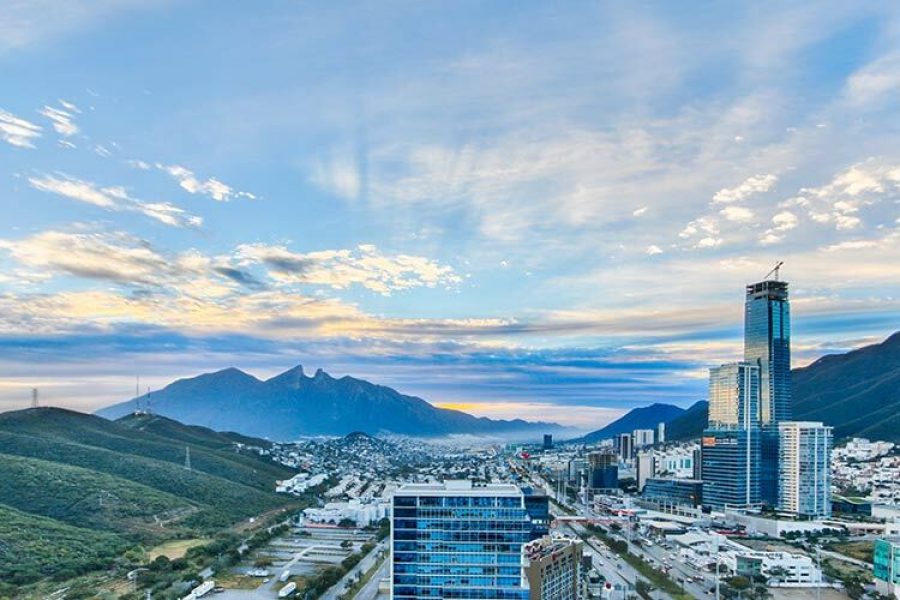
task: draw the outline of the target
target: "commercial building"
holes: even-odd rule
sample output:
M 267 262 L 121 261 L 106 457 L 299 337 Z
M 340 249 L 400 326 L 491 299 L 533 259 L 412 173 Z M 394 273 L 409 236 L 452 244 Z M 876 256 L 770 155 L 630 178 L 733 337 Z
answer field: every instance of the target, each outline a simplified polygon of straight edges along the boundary
M 826 517 L 831 515 L 831 477 L 830 460 L 832 444 L 832 428 L 825 426 L 820 422 L 805 422 L 789 421 L 779 423 L 779 509 L 802 516 L 815 517 Z
M 526 506 L 525 493 L 517 486 L 506 484 L 475 485 L 469 480 L 450 480 L 443 483 L 403 485 L 397 490 L 392 498 L 391 565 L 391 597 L 397 600 L 408 600 L 444 598 L 469 598 L 489 600 L 525 600 L 530 596 L 522 558 L 523 546 L 530 541 L 534 527 Z
M 703 504 L 714 507 L 742 507 L 755 506 L 760 503 L 760 443 L 761 433 L 759 413 L 759 393 L 760 369 L 757 365 L 748 363 L 729 363 L 710 369 L 709 394 L 709 427 L 704 432 L 701 442 L 701 477 L 704 485 Z
M 588 456 L 588 483 L 589 487 L 595 490 L 606 490 L 618 488 L 618 458 L 614 453 L 607 451 L 592 452 Z
M 811 586 L 820 584 L 822 580 L 822 573 L 809 556 L 784 552 L 775 552 L 730 550 L 720 554 L 723 563 L 730 573 L 752 579 L 762 577 L 768 581 L 793 586 Z
M 758 506 L 760 502 L 759 462 L 760 458 L 759 426 L 746 429 L 705 430 L 701 442 L 701 452 L 703 487 L 703 505 L 717 508 L 732 507 L 749 507 Z
M 703 504 L 703 482 L 698 480 L 669 478 L 651 478 L 646 481 L 642 494 L 643 499 L 660 504 L 690 506 L 695 507 Z
M 774 279 L 748 285 L 746 289 L 745 314 L 745 344 L 744 361 L 758 365 L 760 369 L 760 383 L 759 406 L 761 428 L 760 483 L 760 494 L 762 502 L 775 507 L 779 498 L 778 488 L 779 434 L 777 426 L 779 422 L 791 420 L 792 416 L 790 345 L 790 310 L 787 282 L 779 281 Z
M 552 450 L 553 446 L 552 434 L 544 434 L 543 439 L 543 450 Z
M 576 600 L 582 597 L 583 584 L 582 569 L 583 541 L 577 539 L 545 536 L 527 544 L 524 549 L 526 563 L 525 572 L 530 591 L 530 600 Z
M 875 582 L 876 591 L 881 594 L 900 598 L 900 542 L 882 539 L 875 541 L 873 560 L 873 574 Z
M 760 396 L 760 367 L 754 364 L 743 362 L 737 362 L 720 365 L 709 370 L 709 428 L 747 428 L 761 425 L 759 400 Z

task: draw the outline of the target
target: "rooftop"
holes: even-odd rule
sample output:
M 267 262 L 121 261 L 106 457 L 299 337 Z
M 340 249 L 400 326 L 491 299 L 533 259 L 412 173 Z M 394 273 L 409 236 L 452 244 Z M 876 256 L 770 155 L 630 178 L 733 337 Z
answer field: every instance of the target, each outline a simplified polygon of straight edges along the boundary
M 508 496 L 519 497 L 523 496 L 523 492 L 518 486 L 511 484 L 474 484 L 469 480 L 447 480 L 441 483 L 416 483 L 404 484 L 395 492 L 395 496 L 400 495 L 408 495 L 471 496 Z

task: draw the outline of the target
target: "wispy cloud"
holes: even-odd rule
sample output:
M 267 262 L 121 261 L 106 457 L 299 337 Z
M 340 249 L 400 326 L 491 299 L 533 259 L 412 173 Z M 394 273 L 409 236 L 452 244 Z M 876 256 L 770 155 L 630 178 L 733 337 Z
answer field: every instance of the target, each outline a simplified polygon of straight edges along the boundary
M 53 127 L 56 132 L 66 137 L 70 137 L 76 134 L 80 131 L 78 126 L 74 123 L 74 115 L 81 112 L 75 105 L 60 99 L 59 103 L 62 108 L 58 108 L 46 105 L 38 112 L 43 116 L 50 120 Z
M 203 218 L 191 215 L 179 207 L 167 202 L 147 202 L 131 197 L 125 188 L 116 186 L 104 187 L 63 174 L 37 175 L 28 178 L 29 183 L 34 189 L 63 196 L 77 201 L 113 211 L 126 211 L 137 212 L 164 224 L 175 227 L 201 227 Z
M 247 192 L 234 190 L 233 188 L 217 179 L 212 177 L 204 180 L 197 177 L 194 172 L 180 165 L 165 165 L 157 163 L 155 167 L 167 173 L 175 179 L 183 189 L 192 194 L 200 194 L 221 202 L 225 202 L 236 198 L 257 199 L 254 194 Z M 134 165 L 145 165 L 137 161 Z
M 766 192 L 772 189 L 778 179 L 776 175 L 772 174 L 766 175 L 757 175 L 749 178 L 739 185 L 733 188 L 724 188 L 718 191 L 713 197 L 713 203 L 730 203 L 739 202 L 746 199 L 755 194 Z
M 42 127 L 12 114 L 0 108 L 0 139 L 14 146 L 24 148 L 33 148 L 35 139 L 41 137 Z

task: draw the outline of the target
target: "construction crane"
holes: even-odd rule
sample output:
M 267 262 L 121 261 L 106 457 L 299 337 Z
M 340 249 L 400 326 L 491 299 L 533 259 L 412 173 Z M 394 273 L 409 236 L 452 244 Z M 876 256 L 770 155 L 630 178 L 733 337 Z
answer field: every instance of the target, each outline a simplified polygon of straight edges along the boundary
M 764 278 L 764 282 L 770 279 L 769 278 L 774 272 L 774 281 L 779 281 L 779 276 L 780 268 L 784 263 L 783 261 L 779 261 L 774 267 L 773 269 L 768 272 Z

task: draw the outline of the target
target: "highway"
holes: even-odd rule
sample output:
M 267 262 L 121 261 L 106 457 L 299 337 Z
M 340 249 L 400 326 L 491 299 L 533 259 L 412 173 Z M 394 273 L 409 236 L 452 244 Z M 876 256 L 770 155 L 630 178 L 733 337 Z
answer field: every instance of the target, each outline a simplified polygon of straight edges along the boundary
M 377 571 L 356 595 L 354 600 L 375 600 L 379 594 L 379 584 L 381 580 L 388 577 L 390 572 L 390 562 L 389 557 L 381 565 Z
M 387 541 L 382 541 L 377 544 L 375 548 L 371 551 L 354 567 L 340 580 L 336 584 L 330 588 L 321 596 L 321 600 L 336 600 L 346 589 L 350 581 L 355 579 L 357 573 L 363 573 L 374 567 L 380 551 L 387 549 Z

